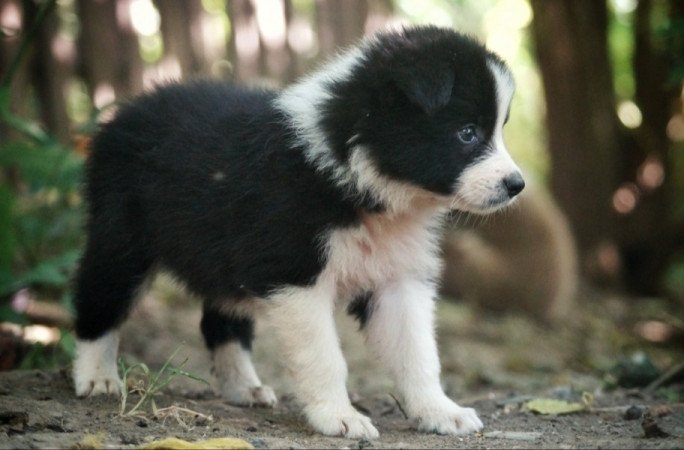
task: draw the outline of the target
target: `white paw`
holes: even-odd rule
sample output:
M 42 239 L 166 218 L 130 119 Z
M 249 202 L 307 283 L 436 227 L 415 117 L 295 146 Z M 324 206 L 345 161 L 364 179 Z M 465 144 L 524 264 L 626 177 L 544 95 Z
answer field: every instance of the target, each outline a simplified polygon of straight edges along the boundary
M 417 416 L 418 422 L 418 429 L 425 432 L 434 433 L 445 435 L 464 435 L 482 430 L 483 424 L 474 409 L 461 407 L 448 399 L 439 406 L 434 406 L 430 409 L 426 408 L 423 413 Z
M 315 408 L 307 408 L 307 415 L 310 425 L 317 431 L 325 435 L 334 436 L 342 436 L 351 439 L 366 439 L 371 440 L 379 437 L 379 433 L 372 423 L 370 419 L 357 411 L 351 405 L 344 409 L 323 407 Z
M 80 397 L 84 397 L 104 394 L 113 395 L 120 395 L 122 391 L 123 387 L 122 381 L 118 377 L 106 376 L 102 377 L 96 376 L 81 376 L 74 374 L 74 378 L 76 395 Z
M 76 351 L 77 355 L 73 367 L 73 379 L 77 396 L 82 397 L 104 394 L 119 395 L 124 387 L 118 373 L 116 362 L 116 353 L 118 342 L 118 338 L 115 333 L 110 333 L 94 341 L 77 341 Z
M 266 385 L 248 387 L 246 386 L 240 386 L 238 387 L 225 384 L 222 390 L 222 396 L 228 402 L 235 405 L 241 406 L 274 407 L 277 403 L 277 398 L 272 388 Z

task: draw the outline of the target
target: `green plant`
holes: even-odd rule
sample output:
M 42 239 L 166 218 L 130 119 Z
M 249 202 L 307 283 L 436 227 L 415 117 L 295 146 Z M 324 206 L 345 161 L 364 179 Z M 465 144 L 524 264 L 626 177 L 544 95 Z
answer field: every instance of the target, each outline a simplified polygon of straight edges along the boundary
M 21 288 L 29 286 L 56 290 L 61 298 L 64 293 L 70 271 L 76 264 L 80 242 L 81 204 L 78 188 L 83 161 L 76 153 L 61 145 L 35 123 L 16 116 L 10 110 L 10 86 L 21 61 L 28 52 L 30 44 L 45 18 L 55 4 L 55 0 L 46 0 L 41 3 L 36 19 L 22 39 L 18 50 L 0 80 L 0 124 L 18 133 L 16 138 L 0 141 L 0 225 L 3 231 L 0 235 L 0 299 L 7 297 Z M 8 320 L 6 307 L 0 310 L 0 320 Z
M 149 402 L 153 415 L 156 415 L 158 410 L 154 401 L 154 397 L 160 393 L 173 379 L 179 376 L 183 376 L 207 384 L 207 381 L 198 376 L 181 369 L 187 361 L 187 357 L 178 367 L 171 366 L 171 361 L 175 358 L 182 345 L 176 349 L 157 372 L 153 372 L 145 363 L 137 363 L 129 366 L 120 358 L 119 363 L 122 372 L 123 384 L 124 387 L 122 391 L 120 411 L 120 415 L 126 417 L 141 415 L 141 409 Z M 130 393 L 136 393 L 140 395 L 139 400 L 132 406 L 128 407 L 128 398 Z M 138 377 L 130 391 L 128 389 L 128 384 L 130 377 L 136 373 Z
M 70 272 L 77 262 L 81 243 L 81 227 L 82 215 L 81 200 L 78 189 L 82 165 L 82 160 L 77 155 L 58 146 L 43 146 L 28 142 L 11 141 L 0 144 L 0 167 L 6 173 L 15 174 L 16 181 L 0 190 L 0 222 L 6 224 L 2 247 L 3 256 L 0 268 L 0 296 L 6 296 L 23 287 L 37 287 L 61 291 L 67 285 Z

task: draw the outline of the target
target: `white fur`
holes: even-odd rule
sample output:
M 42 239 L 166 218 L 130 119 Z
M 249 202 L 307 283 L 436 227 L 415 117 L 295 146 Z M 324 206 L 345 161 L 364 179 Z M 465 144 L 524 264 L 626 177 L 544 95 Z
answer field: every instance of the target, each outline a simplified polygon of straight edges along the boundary
M 418 421 L 418 426 L 420 430 L 442 434 L 464 434 L 482 429 L 483 425 L 473 409 L 460 407 L 445 395 L 440 384 L 440 366 L 434 328 L 434 309 L 435 287 L 430 283 L 407 278 L 390 283 L 376 292 L 373 300 L 373 309 L 365 329 L 367 340 L 383 364 L 389 368 L 404 401 L 404 406 L 409 417 Z
M 76 394 L 81 397 L 102 394 L 120 394 L 123 387 L 117 368 L 117 355 L 119 340 L 118 331 L 111 331 L 94 341 L 78 340 L 76 344 L 76 357 L 73 368 L 73 372 Z
M 507 152 L 498 148 L 493 152 L 464 170 L 459 178 L 453 204 L 454 208 L 464 211 L 482 214 L 493 212 L 509 204 L 511 200 L 503 183 L 503 179 L 514 172 L 519 170 Z
M 371 438 L 378 436 L 369 419 L 355 411 L 349 401 L 345 386 L 347 368 L 340 350 L 333 317 L 335 299 L 348 300 L 365 291 L 375 292 L 367 333 L 369 341 L 394 375 L 411 417 L 417 420 L 421 430 L 446 434 L 460 434 L 482 429 L 482 423 L 471 408 L 462 408 L 446 397 L 439 382 L 439 361 L 433 328 L 434 288 L 431 283 L 440 274 L 441 262 L 438 256 L 438 231 L 441 218 L 451 201 L 406 183 L 390 179 L 380 174 L 363 146 L 354 145 L 354 136 L 349 143 L 352 148 L 348 165 L 338 164 L 318 123 L 320 107 L 331 95 L 326 86 L 330 81 L 343 79 L 362 58 L 361 50 L 354 50 L 343 56 L 338 62 L 287 90 L 276 100 L 276 106 L 289 115 L 302 145 L 307 149 L 307 159 L 320 170 L 332 174 L 332 181 L 352 193 L 369 195 L 387 207 L 385 214 L 367 214 L 359 226 L 332 230 L 323 240 L 327 253 L 327 265 L 312 288 L 286 289 L 271 299 L 270 317 L 289 368 L 294 378 L 296 394 L 305 405 L 304 410 L 310 424 L 324 434 Z M 499 103 L 510 103 L 510 92 L 501 89 L 506 98 L 499 98 Z M 482 171 L 476 170 L 472 175 L 483 176 Z M 504 124 L 502 117 L 497 129 Z
M 312 288 L 287 288 L 269 299 L 270 322 L 281 344 L 286 363 L 294 379 L 296 396 L 304 403 L 304 410 L 309 422 L 317 430 L 328 435 L 343 435 L 350 438 L 375 438 L 378 434 L 370 420 L 356 411 L 350 404 L 345 386 L 347 367 L 340 349 L 333 316 L 336 299 L 347 300 L 364 291 L 370 290 L 387 291 L 386 301 L 392 304 L 394 291 L 384 287 L 393 284 L 395 280 L 436 278 L 441 269 L 438 253 L 438 242 L 435 230 L 439 225 L 440 208 L 428 203 L 416 205 L 414 214 L 392 215 L 370 215 L 363 217 L 361 225 L 331 232 L 327 241 L 327 265 Z M 426 327 L 416 329 L 424 336 L 418 339 L 408 338 L 406 347 L 413 345 L 415 353 L 420 353 L 420 347 L 426 342 L 433 342 L 428 367 L 436 366 L 430 387 L 419 391 L 429 393 L 436 389 L 440 394 L 425 398 L 443 400 L 444 395 L 439 387 L 439 365 L 430 322 Z M 427 302 L 412 298 L 412 291 L 396 301 L 409 303 L 415 299 L 415 312 L 432 317 L 432 295 L 435 289 L 429 288 L 429 294 L 422 296 Z M 425 417 L 422 404 L 413 402 L 416 419 Z M 400 335 L 402 330 L 411 333 L 400 324 L 393 330 Z M 425 382 L 416 376 L 410 380 L 419 384 Z M 389 326 L 389 317 L 378 322 Z M 414 359 L 413 353 L 407 357 L 407 362 Z M 419 365 L 424 363 L 419 357 L 415 362 Z M 471 428 L 458 428 L 463 433 Z M 451 413 L 448 420 L 456 420 Z
M 251 360 L 251 352 L 246 349 L 238 342 L 233 341 L 219 346 L 212 354 L 218 390 L 228 402 L 239 405 L 252 406 L 263 406 L 272 407 L 277 403 L 277 399 L 272 389 L 268 386 L 262 385 Z
M 497 117 L 491 142 L 493 150 L 477 162 L 464 170 L 458 180 L 452 205 L 455 209 L 482 214 L 493 212 L 510 203 L 510 199 L 503 184 L 503 178 L 521 171 L 508 153 L 503 138 L 503 128 L 506 116 L 515 88 L 513 80 L 509 72 L 493 61 L 488 61 L 488 67 L 494 77 L 496 85 L 497 101 Z
M 416 205 L 415 212 L 392 215 L 380 215 L 370 214 L 363 216 L 360 226 L 340 229 L 331 232 L 327 241 L 327 264 L 320 277 L 336 287 L 336 293 L 339 298 L 346 299 L 365 291 L 373 290 L 384 285 L 390 280 L 407 277 L 426 278 L 438 276 L 441 266 L 441 262 L 438 256 L 439 237 L 437 231 L 440 225 L 441 209 L 428 202 L 426 205 Z
M 304 412 L 311 426 L 321 433 L 328 435 L 338 435 L 356 439 L 360 438 L 373 439 L 379 435 L 369 418 L 356 411 L 351 404 L 346 389 L 347 366 L 341 351 L 333 317 L 335 297 L 335 287 L 322 279 L 311 288 L 287 288 L 269 298 L 272 305 L 269 309 L 269 320 L 280 344 L 285 363 L 293 378 L 295 392 L 299 400 L 304 403 Z

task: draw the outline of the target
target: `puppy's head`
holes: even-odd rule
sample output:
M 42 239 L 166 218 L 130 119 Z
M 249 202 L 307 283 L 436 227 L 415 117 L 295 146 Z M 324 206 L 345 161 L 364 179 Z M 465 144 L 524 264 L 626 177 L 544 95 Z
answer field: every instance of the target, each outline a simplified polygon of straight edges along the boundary
M 302 94 L 322 98 L 316 106 L 315 128 L 320 132 L 315 136 L 331 153 L 319 152 L 315 158 L 319 164 L 333 169 L 346 183 L 350 178 L 357 189 L 368 191 L 382 202 L 403 197 L 395 191 L 405 188 L 417 190 L 446 202 L 453 208 L 476 213 L 488 213 L 507 205 L 525 186 L 519 169 L 509 155 L 503 141 L 502 129 L 507 120 L 514 87 L 512 76 L 504 62 L 475 41 L 448 29 L 433 27 L 416 27 L 377 35 L 365 41 L 360 48 L 351 51 L 310 79 L 299 87 Z

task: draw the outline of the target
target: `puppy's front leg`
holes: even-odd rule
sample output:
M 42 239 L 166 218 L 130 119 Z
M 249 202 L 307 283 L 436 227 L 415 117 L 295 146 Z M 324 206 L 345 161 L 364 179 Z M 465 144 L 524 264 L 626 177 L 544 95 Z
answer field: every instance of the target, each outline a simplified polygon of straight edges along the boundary
M 318 431 L 327 435 L 372 439 L 378 437 L 378 432 L 372 424 L 369 418 L 361 414 L 351 405 L 346 388 L 347 367 L 341 351 L 334 321 L 334 288 L 315 286 L 311 288 L 291 288 L 283 290 L 269 298 L 269 321 L 277 336 L 285 363 L 294 380 L 294 390 L 299 400 L 304 403 L 304 412 L 310 424 Z
M 405 280 L 390 284 L 376 294 L 371 300 L 368 311 L 369 315 L 365 328 L 367 339 L 385 365 L 391 370 L 404 401 L 407 414 L 418 421 L 419 430 L 443 434 L 462 434 L 482 430 L 483 424 L 473 409 L 460 407 L 445 395 L 440 383 L 440 366 L 434 330 L 434 306 L 435 288 L 428 283 L 411 280 Z

